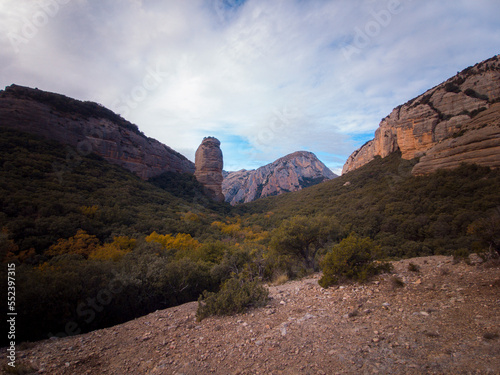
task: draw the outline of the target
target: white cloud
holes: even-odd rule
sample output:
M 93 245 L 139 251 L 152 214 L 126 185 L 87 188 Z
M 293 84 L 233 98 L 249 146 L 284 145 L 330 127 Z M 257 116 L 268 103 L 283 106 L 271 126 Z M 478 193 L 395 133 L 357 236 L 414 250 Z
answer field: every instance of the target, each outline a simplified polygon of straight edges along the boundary
M 331 168 L 337 170 L 350 153 L 364 141 L 363 136 L 375 130 L 379 121 L 394 108 L 468 66 L 499 52 L 500 26 L 495 18 L 500 12 L 500 3 L 494 0 L 462 1 L 359 0 L 355 1 L 313 0 L 246 0 L 139 1 L 42 0 L 36 3 L 5 0 L 0 4 L 0 85 L 21 84 L 98 102 L 125 115 L 147 135 L 158 139 L 192 159 L 203 136 L 214 135 L 221 138 L 226 167 L 233 169 L 254 168 L 300 148 L 318 153 Z M 47 13 L 47 23 L 39 18 L 34 34 L 28 37 L 23 29 L 41 12 Z M 12 43 L 12 35 L 23 37 L 22 42 Z

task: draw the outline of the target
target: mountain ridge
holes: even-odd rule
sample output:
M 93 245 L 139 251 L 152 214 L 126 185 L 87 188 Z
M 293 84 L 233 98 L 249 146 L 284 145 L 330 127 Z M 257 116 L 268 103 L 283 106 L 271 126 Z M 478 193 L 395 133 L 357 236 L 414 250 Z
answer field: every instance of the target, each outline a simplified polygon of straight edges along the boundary
M 108 109 L 96 103 L 90 102 L 85 102 L 62 95 L 13 84 L 0 92 L 0 125 L 5 127 L 43 136 L 48 139 L 52 139 L 76 148 L 78 155 L 71 155 L 76 158 L 94 152 L 108 161 L 126 168 L 143 179 L 147 179 L 168 171 L 193 174 L 195 169 L 194 164 L 185 157 L 168 146 L 152 138 L 147 137 L 134 125 Z
M 312 152 L 304 151 L 297 151 L 279 158 L 273 162 L 253 170 L 247 170 L 243 169 L 235 172 L 225 172 L 222 187 L 227 202 L 233 205 L 240 203 L 247 203 L 263 197 L 278 195 L 286 192 L 297 191 L 309 186 L 337 177 L 334 173 L 329 170 Z
M 122 166 L 145 180 L 158 176 L 166 172 L 186 173 L 194 175 L 196 171 L 195 164 L 179 153 L 168 146 L 152 138 L 146 136 L 138 127 L 107 108 L 95 102 L 78 100 L 64 95 L 13 84 L 0 91 L 0 126 L 37 135 L 74 147 L 76 151 L 68 151 L 68 158 L 76 160 L 93 152 L 102 157 L 109 162 Z M 298 151 L 280 158 L 276 162 L 286 163 L 295 158 L 303 158 L 302 162 L 292 162 L 291 169 L 286 172 L 280 171 L 281 175 L 291 175 L 292 180 L 287 181 L 272 179 L 259 188 L 259 194 L 235 191 L 244 185 L 239 178 L 225 179 L 225 188 L 223 192 L 227 202 L 249 202 L 259 197 L 280 194 L 285 192 L 298 190 L 336 176 L 310 152 Z M 61 175 L 68 169 L 66 165 L 58 165 L 53 168 Z M 235 172 L 240 177 L 243 172 L 250 176 L 250 171 L 229 172 L 232 177 Z M 318 171 L 301 171 L 300 168 L 311 168 L 312 164 Z M 216 200 L 224 200 L 220 193 Z M 236 186 L 227 186 L 231 180 Z M 259 168 L 268 168 L 272 163 Z M 310 162 L 304 164 L 307 158 Z

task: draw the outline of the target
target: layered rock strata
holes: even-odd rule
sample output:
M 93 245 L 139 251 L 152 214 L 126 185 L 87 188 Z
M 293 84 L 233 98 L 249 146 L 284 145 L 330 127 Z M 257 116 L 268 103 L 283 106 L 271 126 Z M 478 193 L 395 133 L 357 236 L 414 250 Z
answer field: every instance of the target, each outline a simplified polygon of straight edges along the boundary
M 309 186 L 337 177 L 333 172 L 329 169 L 311 152 L 299 151 L 280 158 L 274 162 L 254 170 L 242 170 L 234 172 L 226 172 L 222 187 L 226 201 L 234 205 L 240 203 L 247 203 L 262 197 L 277 195 L 287 192 L 300 190 L 305 187 Z
M 220 147 L 220 141 L 213 137 L 205 137 L 195 153 L 195 176 L 199 182 L 203 185 L 208 196 L 219 202 L 224 202 L 224 196 L 222 192 L 222 185 L 223 177 L 222 173 L 223 165 L 223 156 Z
M 426 151 L 425 155 L 421 157 L 419 161 L 413 168 L 412 173 L 418 175 L 431 173 L 439 169 L 449 169 L 458 167 L 462 162 L 473 163 L 493 168 L 500 168 L 500 103 L 496 103 L 487 110 L 478 115 L 461 129 L 459 133 L 440 142 Z
M 11 128 L 39 135 L 75 147 L 78 155 L 85 155 L 94 152 L 110 162 L 121 166 L 133 172 L 143 179 L 147 179 L 167 171 L 183 173 L 194 173 L 194 164 L 182 155 L 165 145 L 141 133 L 135 125 L 125 120 L 111 111 L 95 103 L 78 101 L 65 96 L 16 85 L 12 85 L 0 92 L 0 126 Z
M 384 157 L 396 151 L 400 151 L 404 159 L 411 159 L 423 156 L 427 151 L 441 142 L 452 137 L 459 137 L 469 122 L 482 111 L 486 110 L 500 99 L 500 58 L 496 56 L 472 67 L 465 69 L 452 78 L 393 110 L 390 115 L 383 119 L 375 133 L 375 138 L 367 143 L 350 155 L 343 168 L 343 174 L 356 169 L 372 160 L 376 155 Z M 480 157 L 457 151 L 454 159 L 463 162 L 474 162 L 480 164 L 491 165 L 490 157 L 484 160 Z M 484 130 L 475 137 L 489 137 L 492 135 Z M 416 168 L 416 173 L 422 173 L 433 168 Z M 449 147 L 454 147 L 458 142 L 448 142 Z M 473 127 L 469 130 L 475 131 Z

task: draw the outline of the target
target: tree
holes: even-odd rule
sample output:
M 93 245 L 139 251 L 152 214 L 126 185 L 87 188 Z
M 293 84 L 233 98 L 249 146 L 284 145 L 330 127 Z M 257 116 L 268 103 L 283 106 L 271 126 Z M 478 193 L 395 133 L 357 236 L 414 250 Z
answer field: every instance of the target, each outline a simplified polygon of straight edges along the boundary
M 500 208 L 496 208 L 493 212 L 489 217 L 479 219 L 470 224 L 467 230 L 467 233 L 476 236 L 484 245 L 488 246 L 488 250 L 490 254 L 494 254 L 495 251 L 500 256 Z
M 9 235 L 8 231 L 4 228 L 0 232 L 0 262 L 5 262 L 14 260 L 16 258 L 15 255 L 19 249 L 17 245 L 15 244 L 13 240 L 9 239 Z
M 96 236 L 88 234 L 85 230 L 79 229 L 76 235 L 67 239 L 59 239 L 57 243 L 51 246 L 48 250 L 46 254 L 52 256 L 67 254 L 80 254 L 87 258 L 90 254 L 96 250 L 99 244 L 99 241 Z
M 113 242 L 105 244 L 99 247 L 95 250 L 89 255 L 89 259 L 106 260 L 110 260 L 117 261 L 123 257 L 123 256 L 132 251 L 136 244 L 136 239 L 132 239 L 126 236 L 119 236 L 113 238 Z
M 299 215 L 285 221 L 273 232 L 270 243 L 271 248 L 280 254 L 294 257 L 302 261 L 306 269 L 314 270 L 317 269 L 317 261 L 316 256 L 319 250 L 324 248 L 330 242 L 337 241 L 340 237 L 340 227 L 337 221 L 334 217 L 322 216 L 309 217 Z
M 165 250 L 174 250 L 177 260 L 185 257 L 189 257 L 193 259 L 197 259 L 200 258 L 199 249 L 201 245 L 200 242 L 192 238 L 190 234 L 178 233 L 175 235 L 165 234 L 167 235 L 161 235 L 155 232 L 146 237 L 146 242 L 156 242 L 161 244 Z

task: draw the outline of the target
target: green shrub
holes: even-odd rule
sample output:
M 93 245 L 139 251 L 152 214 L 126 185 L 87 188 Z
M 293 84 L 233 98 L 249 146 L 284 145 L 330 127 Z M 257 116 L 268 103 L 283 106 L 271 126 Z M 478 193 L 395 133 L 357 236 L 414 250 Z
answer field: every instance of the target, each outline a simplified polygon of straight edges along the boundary
M 469 88 L 464 91 L 464 92 L 466 95 L 470 97 L 479 99 L 488 101 L 489 99 L 490 98 L 486 95 L 477 93 L 476 91 L 470 88 Z
M 317 256 L 320 252 L 329 242 L 339 240 L 341 231 L 340 226 L 335 217 L 323 215 L 310 216 L 300 215 L 296 215 L 282 222 L 280 226 L 272 232 L 270 247 L 280 255 L 289 256 L 297 260 L 302 263 L 306 271 L 317 271 Z
M 450 82 L 445 84 L 445 90 L 448 92 L 459 93 L 461 91 L 459 87 L 453 83 Z
M 416 272 L 416 273 L 420 272 L 420 268 L 419 266 L 415 264 L 410 262 L 408 265 L 408 271 L 412 272 Z
M 391 283 L 394 288 L 403 288 L 405 285 L 405 283 L 398 277 L 395 276 L 391 278 Z
M 269 291 L 257 281 L 246 280 L 241 277 L 232 277 L 224 282 L 219 292 L 215 293 L 205 291 L 200 297 L 198 301 L 198 308 L 196 314 L 197 319 L 200 321 L 207 317 L 215 315 L 231 315 L 241 313 L 250 307 L 258 307 L 263 306 L 267 303 Z
M 323 275 L 319 282 L 320 285 L 325 288 L 338 283 L 343 280 L 351 280 L 360 282 L 364 282 L 370 277 L 379 273 L 390 270 L 391 265 L 387 263 L 375 263 L 374 258 L 374 254 L 380 252 L 379 246 L 374 246 L 373 241 L 368 238 L 362 238 L 352 232 L 347 238 L 343 240 L 337 245 L 333 247 L 332 251 L 327 254 L 321 263 Z

